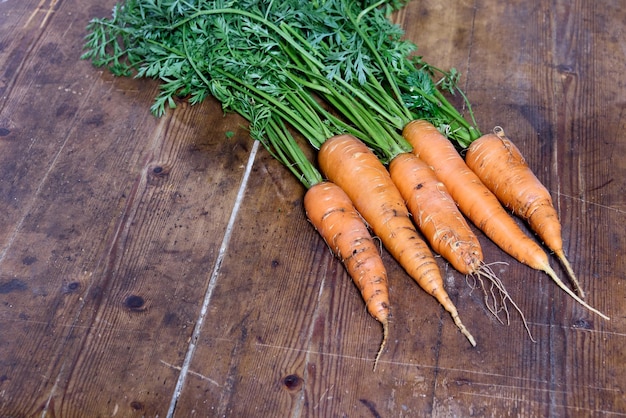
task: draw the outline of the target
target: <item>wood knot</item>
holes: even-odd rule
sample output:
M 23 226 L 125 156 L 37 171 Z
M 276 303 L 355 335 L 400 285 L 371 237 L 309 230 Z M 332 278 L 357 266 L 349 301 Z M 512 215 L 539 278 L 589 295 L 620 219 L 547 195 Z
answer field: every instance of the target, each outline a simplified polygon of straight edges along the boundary
M 303 383 L 303 379 L 299 376 L 295 374 L 291 374 L 283 378 L 283 384 L 286 389 L 290 391 L 294 391 L 299 389 L 301 388 Z
M 153 163 L 148 166 L 148 171 L 149 175 L 158 178 L 164 178 L 168 176 L 170 174 L 171 168 L 172 167 L 167 164 L 161 163 Z

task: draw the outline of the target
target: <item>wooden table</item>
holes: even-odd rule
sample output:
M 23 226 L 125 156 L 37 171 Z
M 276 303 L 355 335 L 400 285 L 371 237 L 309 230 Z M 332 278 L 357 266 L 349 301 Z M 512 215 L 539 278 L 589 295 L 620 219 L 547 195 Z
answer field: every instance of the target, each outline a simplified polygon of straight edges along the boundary
M 0 9 L 0 417 L 168 416 L 296 417 L 509 416 L 626 416 L 626 265 L 623 253 L 626 246 L 626 104 L 626 10 L 621 1 L 556 0 L 550 1 L 414 0 L 396 17 L 428 61 L 444 68 L 457 67 L 483 131 L 501 124 L 524 153 L 535 172 L 551 192 L 562 220 L 565 248 L 592 304 L 612 318 L 607 322 L 578 306 L 544 275 L 512 261 L 480 234 L 488 262 L 508 262 L 493 266 L 524 313 L 536 342 L 531 341 L 514 311 L 508 326 L 487 313 L 481 294 L 439 258 L 448 291 L 479 344 L 473 349 L 434 299 L 420 290 L 385 252 L 390 277 L 392 306 L 391 338 L 376 372 L 371 367 L 382 334 L 378 323 L 369 317 L 353 283 L 305 218 L 302 206 L 303 189 L 295 178 L 248 137 L 242 118 L 224 114 L 213 99 L 194 107 L 183 102 L 159 120 L 148 112 L 159 85 L 150 81 L 116 78 L 79 59 L 89 18 L 111 16 L 112 0 L 3 0 Z

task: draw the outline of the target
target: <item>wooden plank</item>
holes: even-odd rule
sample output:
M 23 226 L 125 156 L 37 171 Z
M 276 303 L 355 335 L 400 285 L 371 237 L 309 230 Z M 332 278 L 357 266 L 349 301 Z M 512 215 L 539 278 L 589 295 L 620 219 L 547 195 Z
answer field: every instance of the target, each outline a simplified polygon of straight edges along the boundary
M 626 296 L 624 286 L 616 286 L 615 257 L 626 244 L 623 233 L 617 240 L 610 240 L 614 226 L 624 222 L 624 213 L 619 214 L 613 208 L 623 202 L 624 181 L 612 184 L 616 170 L 623 173 L 626 163 L 620 158 L 611 162 L 615 146 L 624 149 L 623 141 L 613 133 L 606 137 L 604 124 L 619 126 L 625 123 L 616 117 L 622 113 L 623 103 L 620 103 L 626 90 L 613 82 L 615 65 L 623 65 L 626 55 L 620 38 L 623 34 L 623 24 L 616 28 L 607 30 L 604 26 L 609 18 L 617 22 L 625 22 L 626 12 L 615 4 L 599 10 L 586 2 L 574 2 L 556 7 L 551 25 L 554 36 L 550 53 L 553 69 L 545 73 L 554 87 L 552 130 L 553 169 L 559 180 L 555 193 L 565 227 L 566 252 L 576 255 L 574 267 L 582 273 L 581 277 L 589 292 L 589 301 L 612 316 L 611 324 L 596 319 L 576 315 L 570 320 L 572 325 L 589 331 L 572 336 L 566 333 L 567 347 L 564 357 L 568 367 L 562 371 L 566 389 L 562 398 L 565 408 L 588 408 L 592 411 L 626 411 L 626 401 L 622 394 L 626 371 L 608 354 L 621 351 L 625 342 L 624 334 L 608 340 L 603 336 L 624 328 L 623 301 Z M 593 338 L 593 331 L 599 332 L 599 337 Z
M 381 336 L 380 326 L 366 313 L 355 286 L 306 220 L 302 208 L 303 188 L 290 173 L 260 150 L 221 265 L 216 262 L 252 144 L 236 116 L 223 117 L 218 105 L 210 100 L 198 107 L 183 105 L 159 121 L 147 112 L 158 85 L 131 79 L 115 79 L 78 60 L 86 22 L 93 16 L 109 16 L 113 3 L 30 1 L 0 3 L 0 36 L 0 206 L 0 416 L 165 416 L 174 399 L 176 416 L 514 416 L 625 415 L 624 288 L 624 206 L 624 82 L 624 10 L 616 0 L 597 7 L 584 0 L 520 2 L 430 0 L 410 2 L 397 17 L 429 63 L 459 69 L 482 130 L 502 124 L 552 193 L 563 219 L 565 246 L 593 304 L 613 317 L 608 323 L 580 308 L 543 275 L 513 262 L 481 236 L 488 261 L 508 261 L 494 267 L 527 318 L 536 343 L 531 342 L 515 312 L 509 326 L 501 325 L 485 308 L 481 293 L 439 259 L 448 291 L 479 345 L 472 349 L 434 299 L 420 290 L 384 251 L 391 281 L 392 319 L 390 340 L 376 372 L 370 370 Z M 190 340 L 195 326 L 200 326 L 198 341 Z M 209 295 L 206 316 L 201 315 L 203 303 Z
M 178 364 L 186 348 L 227 221 L 252 141 L 240 133 L 237 140 L 225 141 L 227 130 L 240 131 L 238 118 L 223 119 L 218 103 L 211 102 L 192 110 L 186 104 L 159 121 L 147 112 L 156 90 L 156 84 L 110 77 L 78 59 L 87 16 L 74 1 L 58 6 L 41 35 L 22 37 L 34 39 L 29 52 L 20 58 L 18 74 L 4 74 L 13 80 L 4 92 L 2 166 L 10 168 L 11 177 L 3 181 L 2 291 L 2 416 L 26 416 L 41 410 L 52 416 L 157 415 L 167 410 L 176 380 Z M 24 32 L 39 30 L 37 26 L 25 26 Z

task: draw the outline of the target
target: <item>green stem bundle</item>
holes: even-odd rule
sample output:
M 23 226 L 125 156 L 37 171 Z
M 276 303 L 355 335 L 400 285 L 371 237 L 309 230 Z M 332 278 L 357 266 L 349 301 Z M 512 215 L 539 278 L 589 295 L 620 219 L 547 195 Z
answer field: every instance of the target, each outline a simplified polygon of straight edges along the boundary
M 108 67 L 114 74 L 160 78 L 163 82 L 161 92 L 151 109 L 159 116 L 169 107 L 175 106 L 174 96 L 188 96 L 194 104 L 211 95 L 216 96 L 227 110 L 231 107 L 232 94 L 225 91 L 251 92 L 318 148 L 329 135 L 345 132 L 353 134 L 376 150 L 382 160 L 388 162 L 397 154 L 411 149 L 399 134 L 404 125 L 416 117 L 429 120 L 463 146 L 479 134 L 446 99 L 430 76 L 437 69 L 420 62 L 420 68 L 410 55 L 417 47 L 402 39 L 403 32 L 382 14 L 381 7 L 397 7 L 389 1 L 353 2 L 345 0 L 329 0 L 317 3 L 300 0 L 270 1 L 201 1 L 163 0 L 158 3 L 148 0 L 128 0 L 121 6 L 115 6 L 112 19 L 95 19 L 90 23 L 84 58 L 91 58 L 95 65 Z M 442 72 L 448 90 L 458 89 L 451 75 Z M 311 104 L 321 98 L 331 109 Z M 293 95 L 294 83 L 298 85 L 297 93 Z

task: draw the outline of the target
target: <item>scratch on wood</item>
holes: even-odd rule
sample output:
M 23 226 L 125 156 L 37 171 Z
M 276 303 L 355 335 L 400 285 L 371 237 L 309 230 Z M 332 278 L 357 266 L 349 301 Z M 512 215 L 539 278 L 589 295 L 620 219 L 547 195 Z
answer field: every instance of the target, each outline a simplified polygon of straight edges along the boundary
M 330 353 L 312 350 L 306 349 L 301 349 L 283 346 L 267 344 L 257 342 L 255 346 L 278 349 L 286 351 L 299 352 L 304 353 L 308 355 L 312 354 L 333 357 L 348 359 L 360 360 L 365 361 L 370 361 L 370 359 L 364 357 L 356 356 L 352 356 L 340 354 Z M 387 363 L 392 363 L 391 361 Z
M 612 177 L 611 179 L 599 185 L 588 190 L 588 192 L 596 191 L 605 187 L 612 183 L 614 180 Z
M 520 391 L 520 389 L 528 391 L 539 391 L 544 393 L 563 394 L 571 393 L 567 390 L 556 390 L 547 388 L 535 387 L 524 387 L 513 385 L 494 384 L 493 382 L 485 383 L 473 381 L 469 386 L 488 388 L 490 394 L 472 392 L 462 391 L 458 392 L 473 395 L 486 396 L 499 399 L 514 400 L 518 399 L 499 394 L 504 390 Z M 614 392 L 618 393 L 621 390 L 617 388 L 609 388 L 585 385 L 584 388 L 596 391 Z M 502 390 L 494 390 L 495 387 L 502 389 Z M 490 393 L 499 393 L 496 396 Z
M 330 391 L 334 388 L 335 385 L 333 384 L 328 388 L 321 394 L 317 403 L 313 408 L 313 410 L 316 410 L 320 405 L 324 399 L 324 398 L 328 393 Z M 331 400 L 333 397 L 334 396 L 329 396 L 325 399 L 327 400 Z
M 565 197 L 570 199 L 575 200 L 594 206 L 614 211 L 620 214 L 626 214 L 626 210 L 611 206 L 604 205 L 599 203 L 588 201 L 588 200 L 573 196 L 565 194 L 558 192 L 556 192 L 557 195 Z
M 214 380 L 197 372 L 189 370 L 188 373 L 208 382 L 220 388 L 220 384 Z M 160 362 L 168 367 L 169 367 L 180 372 L 182 368 L 169 363 L 164 361 L 165 360 L 160 360 Z
M 519 398 L 509 396 L 505 396 L 489 394 L 468 392 L 459 392 L 459 394 L 494 399 L 511 401 L 516 402 L 524 400 Z M 583 411 L 587 411 L 591 413 L 591 415 L 600 414 L 600 415 L 607 414 L 613 414 L 615 411 L 593 409 L 581 407 L 577 405 L 576 406 L 565 404 L 561 404 L 557 406 L 567 409 L 571 409 L 575 410 L 579 413 Z M 524 401 L 539 404 L 545 404 L 545 402 L 535 400 L 531 401 L 529 400 Z M 545 389 L 544 392 L 554 392 L 549 390 Z M 515 387 L 515 389 L 520 389 L 519 387 Z M 489 385 L 490 387 L 494 387 L 493 385 Z
M 381 416 L 378 412 L 376 408 L 376 406 L 373 402 L 366 399 L 359 399 L 360 402 L 367 407 L 374 418 L 381 418 Z
M 59 0 L 50 0 L 50 4 L 46 10 L 42 10 L 47 0 L 40 0 L 39 4 L 31 14 L 23 27 L 27 27 L 36 15 L 40 12 L 45 12 L 44 18 L 39 26 L 41 29 L 46 25 L 49 18 L 54 12 L 55 7 Z
M 489 373 L 482 371 L 454 368 L 447 368 L 434 365 L 407 362 L 383 360 L 381 358 L 380 363 L 386 363 L 392 366 L 409 367 L 428 369 L 439 369 L 440 371 L 453 372 L 461 374 L 509 379 L 540 384 L 547 384 L 548 381 L 540 379 L 525 378 L 502 374 L 494 373 Z M 315 354 L 346 359 L 352 359 L 362 361 L 371 361 L 363 357 L 321 352 L 269 344 L 260 343 L 256 343 L 257 346 L 283 350 L 287 351 L 304 352 L 308 354 Z M 610 391 L 618 391 L 618 389 L 614 389 L 599 387 L 587 386 L 586 388 L 597 390 Z M 608 333 L 605 331 L 595 331 L 601 334 L 615 334 L 621 336 L 626 336 L 624 333 Z M 509 385 L 508 387 L 515 388 L 524 388 L 520 386 Z M 473 380 L 472 385 L 477 385 L 482 384 Z M 565 329 L 571 329 L 571 327 L 559 327 Z M 503 388 L 508 386 L 500 385 Z
M 237 217 L 244 198 L 250 176 L 259 146 L 259 142 L 255 141 L 252 149 L 249 155 L 245 171 L 239 187 L 235 201 L 218 254 L 215 264 L 208 281 L 208 284 L 192 336 L 188 346 L 182 368 L 171 399 L 169 408 L 166 417 L 173 417 L 176 406 L 183 389 L 189 369 L 205 319 L 207 315 L 213 292 L 216 286 L 219 275 L 221 271 L 221 266 L 228 248 Z

